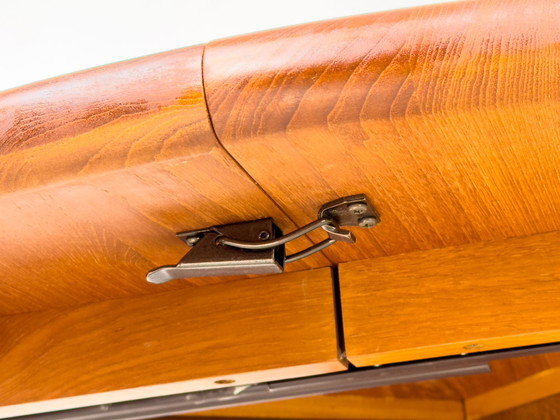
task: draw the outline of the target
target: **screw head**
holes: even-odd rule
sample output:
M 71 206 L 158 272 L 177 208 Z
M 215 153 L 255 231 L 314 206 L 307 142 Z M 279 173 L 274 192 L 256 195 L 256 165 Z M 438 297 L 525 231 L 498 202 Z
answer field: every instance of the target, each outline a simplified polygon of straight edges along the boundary
M 352 213 L 356 215 L 364 214 L 367 210 L 367 205 L 362 203 L 355 203 L 348 206 L 348 210 Z
M 186 244 L 191 247 L 193 247 L 197 244 L 200 239 L 200 237 L 194 236 L 186 239 Z
M 369 228 L 375 226 L 378 222 L 378 220 L 376 218 L 372 217 L 364 217 L 366 218 L 361 218 L 358 223 L 358 224 L 360 227 Z
M 466 350 L 479 350 L 483 348 L 484 348 L 484 344 L 474 343 L 475 344 L 471 344 L 463 346 L 463 349 Z
M 269 232 L 263 230 L 263 231 L 260 232 L 258 236 L 259 239 L 264 241 L 270 238 L 270 236 Z
M 218 380 L 214 381 L 215 384 L 219 384 L 222 385 L 235 383 L 235 380 L 231 379 L 220 379 L 222 380 Z

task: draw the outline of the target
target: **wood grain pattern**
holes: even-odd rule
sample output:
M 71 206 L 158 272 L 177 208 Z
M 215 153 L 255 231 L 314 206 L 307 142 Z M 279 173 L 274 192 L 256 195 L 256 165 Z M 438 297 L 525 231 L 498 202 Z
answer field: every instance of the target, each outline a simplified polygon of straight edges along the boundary
M 523 419 L 542 418 L 533 414 L 539 413 L 538 408 L 545 398 L 557 393 L 558 371 L 560 364 L 560 353 L 548 354 L 493 361 L 491 373 L 373 388 L 323 396 L 319 398 L 308 398 L 265 404 L 210 411 L 187 416 L 191 418 L 294 418 L 342 418 L 346 419 L 361 418 L 388 418 L 411 419 L 438 415 L 437 403 L 446 401 L 453 402 L 460 407 L 465 404 L 465 412 L 469 418 L 484 418 L 500 411 L 504 415 L 496 415 L 496 419 L 501 419 L 511 412 L 519 413 L 519 418 Z M 553 407 L 558 405 L 551 402 L 552 407 L 543 407 L 543 417 L 554 412 Z M 534 413 L 523 417 L 520 413 Z M 390 413 L 383 413 L 385 407 Z M 432 408 L 429 403 L 436 403 Z M 415 401 L 420 403 L 414 406 Z M 534 403 L 535 407 L 529 407 Z
M 465 400 L 524 379 L 543 371 L 560 367 L 560 353 L 550 353 L 552 354 L 539 355 L 495 361 L 490 364 L 492 369 L 492 373 L 465 376 L 398 385 L 380 387 L 368 390 L 354 391 L 360 395 L 364 395 L 374 398 L 390 398 L 405 399 L 409 398 L 418 399 L 440 399 Z
M 560 341 L 560 233 L 554 232 L 526 237 L 433 250 L 342 264 L 339 268 L 342 308 L 347 356 L 357 366 L 380 364 Z
M 387 12 L 292 27 L 213 42 L 207 47 L 204 60 L 204 78 L 211 118 L 220 141 L 298 224 L 312 216 L 318 204 L 345 194 L 366 193 L 380 211 L 382 223 L 371 231 L 355 230 L 359 246 L 338 245 L 324 252 L 334 263 L 549 231 L 560 229 L 560 80 L 557 73 L 560 66 L 560 7 L 556 1 L 482 0 Z
M 0 398 L 4 407 L 0 408 L 0 416 L 44 409 L 45 404 L 51 408 L 74 407 L 84 404 L 88 405 L 227 386 L 216 384 L 216 380 L 231 380 L 238 385 L 339 371 L 345 368 L 338 358 L 331 270 L 326 268 L 263 278 L 243 280 L 154 295 L 95 303 L 72 309 L 60 309 L 1 317 L 2 342 L 0 349 Z
M 196 418 L 214 418 L 218 419 L 229 418 L 249 419 L 256 418 L 285 419 L 342 419 L 346 420 L 363 419 L 396 420 L 463 420 L 463 405 L 460 401 L 440 400 L 405 399 L 381 398 L 370 398 L 349 393 L 337 394 L 261 404 L 202 412 L 192 415 Z M 192 416 L 186 416 L 182 418 L 189 418 Z
M 525 420 L 529 419 L 550 420 L 557 420 L 560 416 L 560 395 L 556 395 L 522 406 L 513 408 L 503 412 L 484 417 L 484 420 Z
M 369 231 L 357 230 L 358 246 L 338 245 L 326 251 L 331 262 L 342 262 L 560 229 L 559 127 L 560 7 L 551 0 L 528 2 L 508 0 L 448 4 L 317 23 L 211 43 L 205 53 L 204 78 L 211 116 L 223 148 L 214 135 L 206 110 L 201 73 L 202 46 L 175 51 L 60 78 L 0 94 L 0 314 L 34 311 L 166 291 L 187 292 L 189 286 L 226 281 L 218 278 L 177 282 L 158 287 L 143 282 L 144 273 L 154 266 L 176 262 L 186 249 L 172 234 L 180 230 L 271 216 L 286 230 L 310 221 L 321 203 L 344 195 L 366 192 L 380 211 L 383 224 Z M 492 247 L 493 261 L 482 262 L 484 251 L 450 250 L 375 261 L 395 268 L 383 279 L 371 278 L 383 268 L 368 268 L 363 289 L 376 292 L 376 306 L 366 302 L 356 317 L 363 323 L 385 308 L 383 326 L 377 317 L 366 325 L 384 329 L 386 350 L 373 348 L 372 329 L 350 332 L 350 337 L 364 339 L 355 359 L 365 364 L 470 351 L 462 347 L 482 343 L 485 349 L 558 339 L 556 277 L 556 233 L 525 247 Z M 88 318 L 89 311 L 61 309 L 0 319 L 2 337 L 35 356 L 46 353 L 30 364 L 43 370 L 56 348 L 71 363 L 91 367 L 79 353 L 90 341 L 76 337 L 73 353 L 46 340 L 84 324 L 107 331 Z M 381 397 L 465 399 L 560 363 L 556 355 L 495 363 L 496 374 L 380 388 L 366 393 Z M 114 385 L 99 376 L 129 367 L 128 356 L 119 352 L 108 367 L 91 362 L 96 371 L 77 380 L 75 390 L 98 401 L 130 397 L 132 389 L 89 395 Z M 12 366 L 5 365 L 4 389 L 19 390 L 32 402 L 39 396 L 31 371 L 2 342 L 0 351 Z M 296 270 L 331 264 L 320 254 L 291 266 Z M 123 316 L 132 326 L 148 303 L 135 298 L 128 302 L 145 302 Z M 120 387 L 137 386 L 142 394 L 147 368 Z M 421 322 L 420 334 L 407 334 L 401 343 L 393 335 Z M 414 267 L 400 266 L 417 258 L 426 277 L 417 281 Z M 40 399 L 72 394 L 63 382 L 61 390 L 47 391 Z M 279 368 L 286 376 L 313 372 L 297 368 Z M 456 269 L 434 266 L 445 255 Z M 103 350 L 112 343 L 104 340 L 94 355 L 104 361 Z M 170 350 L 162 350 L 155 363 L 166 363 Z M 425 306 L 439 298 L 432 319 Z M 395 281 L 407 277 L 415 292 Z M 401 310 L 400 302 L 415 304 L 415 310 Z M 457 279 L 454 269 L 472 277 Z M 448 321 L 449 330 L 433 328 Z M 305 239 L 293 248 L 301 248 L 310 243 Z M 473 294 L 469 282 L 481 286 Z M 239 381 L 261 378 L 241 375 Z
M 478 419 L 498 413 L 503 412 L 547 398 L 555 395 L 560 394 L 560 369 L 557 368 L 543 371 L 519 381 L 511 383 L 502 387 L 497 387 L 491 391 L 477 395 L 465 401 L 465 410 L 467 415 L 467 419 Z
M 202 89 L 201 72 L 202 47 L 193 47 L 94 69 L 7 92 L 0 96 L 0 270 L 0 315 L 82 304 L 89 302 L 179 289 L 195 285 L 224 281 L 229 278 L 195 279 L 154 286 L 145 281 L 145 272 L 160 265 L 175 264 L 189 249 L 173 235 L 179 231 L 272 216 L 283 229 L 290 230 L 296 227 L 220 146 L 209 123 Z M 320 255 L 287 266 L 292 270 L 329 265 L 329 261 Z M 293 251 L 310 245 L 306 238 L 289 247 Z

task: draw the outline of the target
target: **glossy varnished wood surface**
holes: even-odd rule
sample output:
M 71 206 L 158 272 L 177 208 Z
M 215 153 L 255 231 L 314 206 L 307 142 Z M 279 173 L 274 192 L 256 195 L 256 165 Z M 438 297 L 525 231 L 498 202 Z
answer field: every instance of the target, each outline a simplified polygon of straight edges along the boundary
M 555 395 L 550 397 L 502 412 L 484 417 L 481 419 L 488 420 L 525 420 L 529 419 L 550 420 L 557 420 L 560 416 L 560 395 Z
M 366 193 L 380 211 L 382 224 L 368 232 L 356 230 L 359 246 L 337 246 L 324 251 L 332 261 L 339 262 L 536 233 L 560 229 L 559 77 L 560 55 L 559 5 L 554 1 L 487 1 L 483 0 L 388 12 L 310 24 L 213 42 L 205 49 L 204 78 L 211 118 L 221 142 L 281 207 L 299 224 L 310 218 L 318 204 L 345 194 Z
M 556 368 L 543 371 L 519 381 L 507 385 L 502 387 L 498 387 L 488 392 L 477 395 L 465 401 L 465 410 L 467 414 L 467 419 L 471 420 L 483 418 L 494 414 L 511 410 L 517 407 L 521 407 L 550 397 L 556 395 L 557 399 L 560 394 L 560 368 Z M 541 418 L 539 417 L 526 417 L 529 418 Z
M 495 361 L 490 363 L 492 373 L 425 381 L 414 383 L 380 387 L 368 390 L 357 391 L 358 394 L 372 397 L 405 398 L 463 400 L 478 396 L 523 380 L 544 371 L 560 367 L 560 352 L 543 355 L 539 355 Z
M 552 353 L 543 355 L 493 361 L 491 365 L 492 369 L 491 373 L 373 388 L 316 397 L 238 407 L 220 410 L 214 410 L 188 415 L 189 418 L 268 418 L 272 419 L 287 418 L 386 419 L 394 418 L 412 420 L 424 418 L 434 419 L 440 417 L 445 418 L 478 419 L 508 410 L 522 413 L 527 405 L 540 401 L 558 392 L 558 366 L 560 366 L 560 353 Z M 534 415 L 523 419 L 541 418 Z
M 188 248 L 173 235 L 179 231 L 272 216 L 283 229 L 290 230 L 295 226 L 223 149 L 216 140 L 209 122 L 201 82 L 202 47 L 193 47 L 94 69 L 7 92 L 0 96 L 0 254 L 0 314 L 18 313 L 157 292 L 228 280 L 215 278 L 180 281 L 166 285 L 150 285 L 145 280 L 145 272 L 157 266 L 177 263 Z M 289 265 L 288 270 L 328 265 L 329 261 L 317 254 L 313 258 Z M 289 249 L 300 249 L 311 243 L 303 239 Z
M 450 4 L 376 14 L 271 31 L 211 43 L 204 54 L 205 83 L 212 120 L 221 142 L 264 188 L 299 224 L 312 214 L 317 204 L 340 195 L 366 192 L 381 213 L 382 223 L 368 232 L 355 230 L 358 246 L 337 246 L 325 251 L 333 262 L 347 261 L 556 230 L 560 228 L 558 97 L 559 39 L 557 2 L 540 0 L 531 2 L 503 1 L 482 1 Z M 404 398 L 468 398 L 559 364 L 556 356 L 538 356 L 493 363 L 493 374 L 379 388 L 368 391 L 371 395 Z M 389 313 L 399 313 L 400 309 L 392 305 Z M 256 156 L 269 155 L 265 164 Z
M 91 405 L 227 386 L 249 384 L 326 373 L 345 369 L 338 356 L 331 270 L 327 268 L 264 278 L 242 280 L 155 295 L 94 303 L 80 307 L 0 317 L 2 340 L 0 347 L 0 398 L 1 402 L 0 417 L 37 410 L 41 412 L 79 406 L 82 397 L 90 397 L 84 405 Z M 58 401 L 46 401 L 44 406 L 34 404 L 10 407 L 15 404 L 31 403 L 63 398 Z M 214 381 L 227 381 L 225 386 Z
M 343 322 L 347 356 L 351 363 L 359 366 L 389 363 L 560 341 L 560 233 L 555 232 L 518 238 L 446 248 L 341 264 L 339 270 Z
M 558 69 L 560 68 L 557 3 L 546 1 L 479 1 L 384 13 L 324 22 L 215 42 L 205 49 L 204 80 L 211 118 L 220 141 L 211 130 L 201 79 L 202 46 L 121 63 L 0 94 L 0 315 L 204 286 L 229 279 L 199 279 L 154 286 L 144 282 L 145 272 L 157 265 L 175 263 L 187 249 L 173 235 L 175 231 L 271 216 L 287 231 L 314 218 L 321 203 L 347 194 L 366 193 L 381 213 L 382 224 L 370 231 L 356 230 L 358 245 L 336 245 L 322 255 L 288 266 L 291 270 L 560 229 Z M 58 391 L 30 387 L 34 374 L 27 368 L 18 369 L 27 359 L 10 356 L 8 344 L 2 388 L 27 399 L 7 399 L 5 404 L 143 385 L 148 371 L 141 367 L 130 383 L 101 379 L 102 373 L 122 372 L 130 363 L 125 351 L 105 359 L 104 349 L 113 347 L 97 331 L 110 331 L 87 317 L 94 313 L 83 309 L 55 310 L 0 319 L 6 342 L 32 356 L 33 368 L 67 356 L 72 367 L 90 366 L 79 352 L 94 341 L 100 343 L 92 366 L 99 370 L 76 381 L 75 394 L 62 382 Z M 531 274 L 516 255 L 558 259 L 553 248 L 536 242 L 533 249 L 507 249 L 505 260 L 498 246 L 494 259 L 511 276 L 480 311 L 457 297 L 436 321 L 470 324 L 503 309 L 495 319 L 510 328 L 494 344 L 501 346 L 519 345 L 518 328 L 540 328 L 548 340 L 556 339 L 556 286 L 538 280 L 531 296 L 546 290 L 553 292 L 543 300 L 524 302 L 516 277 Z M 380 388 L 363 393 L 379 397 L 466 399 L 560 363 L 551 355 L 494 363 L 495 374 Z M 427 320 L 418 285 L 397 306 L 390 300 L 404 288 L 387 278 L 378 284 L 376 260 L 364 288 L 387 298 L 385 317 L 415 322 Z M 457 341 L 464 331 L 429 330 L 420 342 L 407 341 L 412 353 L 389 349 L 397 359 L 462 352 L 470 345 L 487 339 L 494 324 L 474 326 L 485 329 L 474 343 Z M 426 283 L 426 289 L 448 295 L 466 290 L 465 280 Z M 77 335 L 72 351 L 57 345 L 64 331 L 77 332 L 82 322 L 92 327 L 90 343 L 87 335 Z M 372 331 L 362 331 L 366 364 L 380 362 Z M 131 326 L 143 319 L 143 307 L 152 304 L 135 297 L 124 319 Z M 406 256 L 389 274 L 413 281 L 415 267 L 406 267 Z M 428 277 L 441 275 L 435 264 L 448 249 L 425 261 Z M 508 311 L 511 300 L 536 314 L 529 318 Z M 405 340 L 415 340 L 400 324 L 384 337 L 387 343 L 398 331 Z M 123 342 L 137 337 L 117 320 Z M 357 315 L 365 324 L 371 315 L 369 304 Z M 494 274 L 494 262 L 478 266 Z M 108 301 L 98 307 L 119 313 Z M 45 383 L 53 379 L 44 372 L 38 378 Z M 416 312 L 401 311 L 411 301 Z M 447 348 L 439 341 L 442 337 L 454 343 Z M 151 354 L 145 360 L 167 363 Z M 156 375 L 161 381 L 183 380 Z M 256 381 L 263 378 L 248 375 L 242 379 Z M 303 239 L 292 251 L 310 243 Z M 445 278 L 455 278 L 449 266 Z

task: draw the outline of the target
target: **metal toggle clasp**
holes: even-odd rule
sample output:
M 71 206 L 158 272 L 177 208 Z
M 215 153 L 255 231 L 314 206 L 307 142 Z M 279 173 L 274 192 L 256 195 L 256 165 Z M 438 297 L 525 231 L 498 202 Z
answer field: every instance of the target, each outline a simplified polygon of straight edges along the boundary
M 355 238 L 352 232 L 341 228 L 341 226 L 357 226 L 369 229 L 379 223 L 379 217 L 365 195 L 359 194 L 334 200 L 322 206 L 318 213 L 318 219 L 284 236 L 271 218 L 233 224 L 211 227 L 203 229 L 178 233 L 177 236 L 192 248 L 177 265 L 159 267 L 147 273 L 147 280 L 152 283 L 163 283 L 173 279 L 208 276 L 251 274 L 273 274 L 283 272 L 285 264 L 304 258 L 337 242 L 355 243 Z M 308 248 L 291 255 L 285 255 L 285 244 L 319 228 L 327 232 L 328 238 Z

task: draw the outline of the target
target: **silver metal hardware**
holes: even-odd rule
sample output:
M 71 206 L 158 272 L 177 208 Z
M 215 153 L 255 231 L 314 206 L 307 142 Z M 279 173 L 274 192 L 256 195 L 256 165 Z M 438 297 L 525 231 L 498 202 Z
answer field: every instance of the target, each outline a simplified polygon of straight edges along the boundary
M 216 226 L 203 229 L 178 233 L 177 236 L 193 249 L 185 255 L 177 265 L 163 266 L 151 271 L 147 275 L 147 281 L 154 283 L 163 283 L 174 279 L 209 276 L 249 274 L 273 274 L 283 272 L 285 264 L 299 260 L 319 251 L 337 242 L 355 243 L 356 239 L 350 230 L 341 229 L 342 226 L 374 227 L 379 221 L 377 214 L 364 195 L 360 194 L 343 198 L 327 203 L 319 210 L 318 219 L 284 236 L 271 219 L 265 219 L 228 225 Z M 323 229 L 328 234 L 328 238 L 306 249 L 291 255 L 285 255 L 285 244 L 319 228 Z
M 163 266 L 151 271 L 147 275 L 147 280 L 152 283 L 164 283 L 170 280 L 181 278 L 227 275 L 260 274 L 274 274 L 283 272 L 285 256 L 284 246 L 270 247 L 266 249 L 251 251 L 249 252 L 243 249 L 219 244 L 220 237 L 235 237 L 245 241 L 257 240 L 262 232 L 266 231 L 272 239 L 282 233 L 274 224 L 271 218 L 248 222 L 207 228 L 200 230 L 178 233 L 177 236 L 192 248 L 181 260 L 177 265 Z
M 359 221 L 359 226 L 367 228 L 375 226 L 377 224 L 377 220 L 375 218 L 369 217 L 364 217 L 366 218 L 361 218 Z
M 348 206 L 348 210 L 354 214 L 360 215 L 366 212 L 367 210 L 367 205 L 365 205 L 361 203 L 357 203 Z

